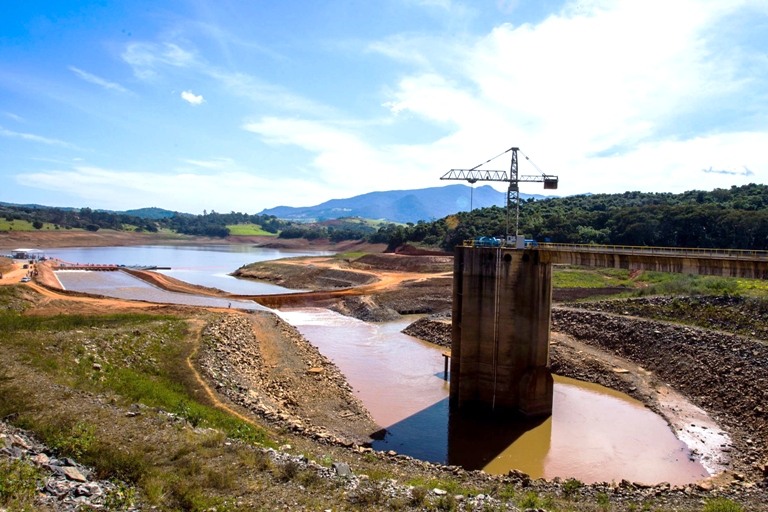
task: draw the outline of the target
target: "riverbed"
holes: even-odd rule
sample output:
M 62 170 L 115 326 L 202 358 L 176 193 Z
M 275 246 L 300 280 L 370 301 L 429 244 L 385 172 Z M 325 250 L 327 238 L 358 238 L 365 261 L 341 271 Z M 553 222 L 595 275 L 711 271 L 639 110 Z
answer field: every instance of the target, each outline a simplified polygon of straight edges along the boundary
M 298 328 L 306 338 L 337 364 L 378 424 L 386 429 L 385 435 L 373 443 L 376 449 L 391 450 L 425 460 L 460 465 L 493 473 L 505 473 L 514 468 L 536 477 L 576 478 L 584 482 L 626 480 L 648 483 L 668 482 L 679 485 L 708 477 L 706 469 L 697 461 L 686 444 L 677 439 L 664 420 L 629 397 L 601 387 L 561 378 L 556 379 L 552 416 L 542 421 L 491 422 L 452 417 L 448 405 L 448 383 L 441 349 L 400 332 L 413 318 L 378 324 L 370 324 L 319 308 L 305 308 L 277 312 L 287 321 Z M 152 246 L 50 250 L 46 255 L 72 262 L 171 266 L 178 273 L 173 277 L 234 292 L 234 287 L 252 287 L 242 293 L 255 294 L 260 283 L 232 278 L 228 273 L 247 263 L 286 256 L 282 251 L 227 250 L 217 246 L 169 248 Z M 173 302 L 155 287 L 123 281 L 123 272 L 82 272 L 78 278 L 66 277 L 67 272 L 58 272 L 68 289 L 141 300 Z M 225 299 L 194 297 L 195 304 L 224 307 Z M 236 302 L 231 306 L 257 310 Z M 229 287 L 229 280 L 245 282 Z

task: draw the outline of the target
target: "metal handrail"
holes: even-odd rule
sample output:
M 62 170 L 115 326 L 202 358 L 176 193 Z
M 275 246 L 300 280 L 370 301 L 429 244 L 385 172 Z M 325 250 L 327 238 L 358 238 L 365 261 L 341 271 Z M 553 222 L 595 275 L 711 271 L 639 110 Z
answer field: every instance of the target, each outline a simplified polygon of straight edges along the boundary
M 624 254 L 635 255 L 682 256 L 700 257 L 702 256 L 735 259 L 768 260 L 768 251 L 761 250 L 728 249 L 706 248 L 687 248 L 652 246 L 608 245 L 586 244 L 571 244 L 539 242 L 534 246 L 526 247 L 526 249 L 544 251 L 551 251 Z M 473 239 L 463 241 L 462 246 L 467 247 L 481 246 Z M 505 245 L 505 241 L 501 239 L 501 247 L 512 248 Z
M 687 256 L 697 257 L 695 256 L 717 257 L 735 259 L 768 259 L 768 251 L 758 250 L 705 248 L 689 248 L 645 246 L 605 245 L 577 244 L 539 243 L 537 249 L 542 250 L 581 252 L 608 252 L 621 254 L 642 255 Z

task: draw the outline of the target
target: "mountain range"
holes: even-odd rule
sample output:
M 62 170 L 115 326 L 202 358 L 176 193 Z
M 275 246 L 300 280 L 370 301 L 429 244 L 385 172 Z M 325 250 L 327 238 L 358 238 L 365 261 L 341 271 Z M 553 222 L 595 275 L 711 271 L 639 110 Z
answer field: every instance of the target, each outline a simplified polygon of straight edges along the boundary
M 463 211 L 492 206 L 505 206 L 506 192 L 501 192 L 488 185 L 473 187 L 462 184 L 454 184 L 447 186 L 405 190 L 377 191 L 342 199 L 333 199 L 314 206 L 297 207 L 281 206 L 262 210 L 259 215 L 272 215 L 280 219 L 301 222 L 316 222 L 347 217 L 353 217 L 402 223 L 434 220 Z M 122 213 L 146 219 L 159 219 L 171 217 L 175 215 L 191 215 L 153 207 L 123 211 L 95 210 L 113 213 Z M 13 206 L 33 209 L 50 208 L 35 204 L 17 204 L 0 202 L 0 206 Z M 551 196 L 521 194 L 521 199 L 544 199 Z M 69 207 L 60 210 L 80 210 Z
M 473 187 L 461 184 L 448 185 L 448 186 L 419 189 L 372 192 L 344 199 L 334 199 L 314 206 L 298 207 L 280 206 L 263 210 L 260 215 L 273 215 L 281 219 L 306 222 L 312 222 L 335 219 L 343 217 L 358 217 L 370 219 L 381 219 L 402 223 L 435 220 L 462 211 L 492 206 L 504 206 L 506 202 L 506 192 L 501 192 L 488 185 Z M 521 194 L 521 199 L 543 199 L 548 196 Z

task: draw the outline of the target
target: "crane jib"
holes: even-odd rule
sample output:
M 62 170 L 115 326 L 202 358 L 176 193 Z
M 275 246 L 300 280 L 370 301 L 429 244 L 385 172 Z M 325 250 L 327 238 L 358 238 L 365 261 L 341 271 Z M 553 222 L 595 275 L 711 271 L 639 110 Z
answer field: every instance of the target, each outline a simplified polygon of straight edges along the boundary
M 534 175 L 520 175 L 514 180 L 510 180 L 506 171 L 494 170 L 476 170 L 452 169 L 440 178 L 442 180 L 481 181 L 490 181 L 507 182 L 511 181 L 524 182 L 544 182 L 544 189 L 557 189 L 558 181 L 558 177 L 553 175 L 544 175 L 540 176 Z
M 520 203 L 519 182 L 536 182 L 543 183 L 543 189 L 553 190 L 558 188 L 558 176 L 545 174 L 524 154 L 516 147 L 512 147 L 496 156 L 470 169 L 452 169 L 442 176 L 440 180 L 459 180 L 466 181 L 473 185 L 479 181 L 508 182 L 507 199 L 507 217 L 506 240 L 514 240 L 515 248 L 524 249 L 523 237 L 518 236 L 520 217 Z M 478 169 L 506 153 L 511 153 L 510 172 L 500 170 L 484 170 Z M 524 156 L 541 175 L 518 175 L 518 152 Z M 510 218 L 512 204 L 515 208 L 515 217 L 514 230 L 511 234 Z

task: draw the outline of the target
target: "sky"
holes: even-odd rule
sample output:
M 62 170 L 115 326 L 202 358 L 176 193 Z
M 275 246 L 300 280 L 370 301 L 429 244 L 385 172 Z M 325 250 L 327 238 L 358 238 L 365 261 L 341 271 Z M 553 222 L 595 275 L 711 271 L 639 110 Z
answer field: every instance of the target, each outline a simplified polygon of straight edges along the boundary
M 677 193 L 767 182 L 768 174 L 768 0 L 378 0 L 28 0 L 4 3 L 0 24 L 0 202 L 124 210 L 152 206 L 196 214 L 206 211 L 255 213 L 277 206 L 307 206 L 375 191 L 416 189 L 456 184 L 439 178 L 451 169 L 472 167 L 492 159 L 480 169 L 510 170 L 509 147 L 521 148 L 519 174 L 559 176 L 559 189 L 551 192 L 536 182 L 521 185 L 521 193 L 566 195 L 634 191 Z

